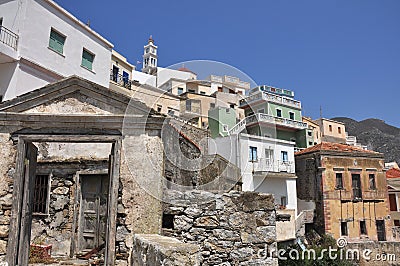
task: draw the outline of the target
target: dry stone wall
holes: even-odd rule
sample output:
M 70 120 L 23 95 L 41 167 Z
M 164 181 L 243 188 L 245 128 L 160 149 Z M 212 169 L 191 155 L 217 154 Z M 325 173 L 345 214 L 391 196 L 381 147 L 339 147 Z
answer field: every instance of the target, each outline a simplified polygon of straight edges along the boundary
M 274 199 L 272 195 L 252 192 L 246 192 L 232 191 L 228 193 L 220 194 L 195 190 L 184 192 L 172 191 L 165 191 L 164 199 L 169 203 L 164 204 L 163 235 L 174 237 L 184 242 L 200 245 L 202 260 L 202 265 L 224 265 L 228 266 L 245 265 L 278 265 L 276 258 L 269 257 L 269 253 L 276 248 L 276 236 Z

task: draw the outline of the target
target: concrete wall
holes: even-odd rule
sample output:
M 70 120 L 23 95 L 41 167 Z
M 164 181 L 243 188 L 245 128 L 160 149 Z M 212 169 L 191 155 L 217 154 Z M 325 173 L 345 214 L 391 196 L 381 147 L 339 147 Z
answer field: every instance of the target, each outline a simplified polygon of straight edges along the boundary
M 134 236 L 134 245 L 132 266 L 160 266 L 164 265 L 189 266 L 197 266 L 201 265 L 200 247 L 197 245 L 184 243 L 176 239 L 158 235 L 139 234 Z
M 315 122 L 319 125 L 321 133 L 321 140 L 329 142 L 346 143 L 345 126 L 343 123 L 327 119 L 322 118 L 314 121 Z M 340 127 L 340 131 L 339 133 L 339 129 Z

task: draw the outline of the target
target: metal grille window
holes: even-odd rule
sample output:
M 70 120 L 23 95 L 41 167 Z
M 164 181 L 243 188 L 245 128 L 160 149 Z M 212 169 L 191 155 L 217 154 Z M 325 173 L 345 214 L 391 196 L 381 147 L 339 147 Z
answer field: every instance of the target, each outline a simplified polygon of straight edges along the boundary
M 46 214 L 47 212 L 47 207 L 49 188 L 49 176 L 47 175 L 36 175 L 35 182 L 34 192 L 34 196 L 33 213 Z
M 51 29 L 49 43 L 49 48 L 61 54 L 63 54 L 63 49 L 66 38 L 66 37 L 59 33 L 53 29 Z

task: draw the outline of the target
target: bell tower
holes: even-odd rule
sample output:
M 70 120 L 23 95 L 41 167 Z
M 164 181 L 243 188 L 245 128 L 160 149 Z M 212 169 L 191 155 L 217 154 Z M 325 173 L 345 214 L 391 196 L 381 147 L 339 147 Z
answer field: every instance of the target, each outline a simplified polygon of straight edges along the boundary
M 155 74 L 157 71 L 157 48 L 158 48 L 154 43 L 152 36 L 150 36 L 148 40 L 148 44 L 144 46 L 143 63 L 142 73 L 143 72 L 149 74 Z

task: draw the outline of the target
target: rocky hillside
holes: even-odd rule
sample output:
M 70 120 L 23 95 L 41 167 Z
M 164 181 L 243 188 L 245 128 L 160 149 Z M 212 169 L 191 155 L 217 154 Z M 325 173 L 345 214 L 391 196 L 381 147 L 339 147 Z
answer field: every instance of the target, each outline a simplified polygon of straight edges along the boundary
M 368 145 L 368 148 L 385 154 L 385 161 L 388 162 L 395 161 L 400 164 L 400 128 L 395 127 L 387 124 L 382 120 L 376 119 L 368 119 L 361 121 L 357 121 L 350 118 L 342 117 L 332 118 L 332 120 L 339 121 L 345 123 L 346 127 L 346 131 L 352 136 L 356 136 L 358 142 L 364 145 Z

